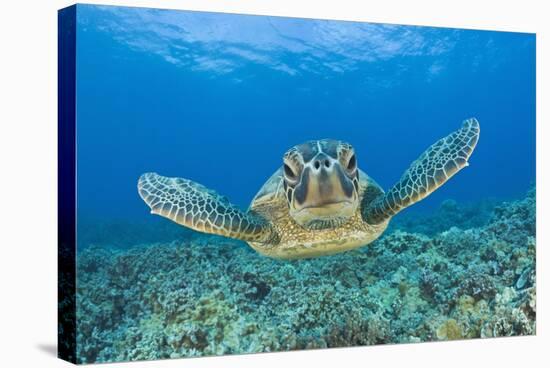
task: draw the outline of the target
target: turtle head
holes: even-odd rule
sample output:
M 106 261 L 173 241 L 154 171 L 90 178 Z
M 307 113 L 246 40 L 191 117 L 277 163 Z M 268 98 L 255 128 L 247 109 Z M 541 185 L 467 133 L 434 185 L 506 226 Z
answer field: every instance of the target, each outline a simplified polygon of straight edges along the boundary
M 356 156 L 353 147 L 347 143 L 335 140 L 324 139 L 307 142 L 293 147 L 284 154 L 283 161 L 283 183 L 289 207 L 290 214 L 297 223 L 308 229 L 324 229 L 339 226 L 348 220 L 356 211 L 359 204 L 359 182 Z

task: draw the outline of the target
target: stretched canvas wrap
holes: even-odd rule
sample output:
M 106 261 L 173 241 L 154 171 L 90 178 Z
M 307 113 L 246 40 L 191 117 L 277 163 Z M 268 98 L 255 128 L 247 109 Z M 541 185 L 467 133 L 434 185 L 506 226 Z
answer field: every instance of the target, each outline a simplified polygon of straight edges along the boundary
M 535 334 L 536 307 L 535 248 L 535 34 L 339 21 L 76 4 L 59 12 L 59 357 L 77 363 L 93 363 L 511 336 Z

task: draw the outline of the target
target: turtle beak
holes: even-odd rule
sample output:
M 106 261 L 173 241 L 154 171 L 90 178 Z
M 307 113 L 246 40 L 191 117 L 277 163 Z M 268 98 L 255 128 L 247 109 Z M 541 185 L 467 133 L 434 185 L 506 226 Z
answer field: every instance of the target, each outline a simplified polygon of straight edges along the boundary
M 353 182 L 345 173 L 339 162 L 324 154 L 319 154 L 312 162 L 310 166 L 305 168 L 302 174 L 301 182 L 296 188 L 294 193 L 295 197 L 294 206 L 297 211 L 306 210 L 314 215 L 323 216 L 329 216 L 336 213 L 337 214 L 351 205 L 356 201 L 357 196 Z

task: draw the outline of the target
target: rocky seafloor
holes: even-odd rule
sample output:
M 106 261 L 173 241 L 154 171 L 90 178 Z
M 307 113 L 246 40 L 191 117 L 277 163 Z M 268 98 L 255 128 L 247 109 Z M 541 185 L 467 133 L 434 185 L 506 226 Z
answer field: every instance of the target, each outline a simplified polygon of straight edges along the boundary
M 377 241 L 368 246 L 342 254 L 309 260 L 279 261 L 260 256 L 241 242 L 189 232 L 185 238 L 171 242 L 139 245 L 125 249 L 91 245 L 77 255 L 77 356 L 80 363 L 151 359 L 364 345 L 534 334 L 536 314 L 535 249 L 535 190 L 531 189 L 522 200 L 491 205 L 486 203 L 462 208 L 456 203 L 448 202 L 432 217 L 399 220 Z

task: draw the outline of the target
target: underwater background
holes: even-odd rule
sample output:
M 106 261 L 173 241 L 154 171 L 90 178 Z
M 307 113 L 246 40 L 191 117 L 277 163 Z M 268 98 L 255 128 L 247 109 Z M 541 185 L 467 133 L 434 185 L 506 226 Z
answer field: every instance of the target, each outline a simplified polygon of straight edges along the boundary
M 529 34 L 334 21 L 87 5 L 77 5 L 77 361 L 84 363 L 177 357 L 531 334 L 535 334 L 535 35 Z M 137 179 L 144 171 L 191 179 L 219 192 L 244 209 L 270 175 L 280 166 L 286 149 L 310 139 L 330 138 L 348 141 L 355 147 L 359 167 L 388 190 L 415 159 L 435 141 L 459 128 L 463 120 L 475 116 L 481 124 L 481 137 L 468 166 L 428 198 L 397 215 L 381 238 L 366 247 L 338 255 L 299 261 L 279 261 L 263 257 L 239 241 L 195 232 L 152 214 L 137 193 Z

